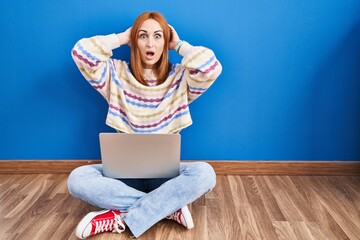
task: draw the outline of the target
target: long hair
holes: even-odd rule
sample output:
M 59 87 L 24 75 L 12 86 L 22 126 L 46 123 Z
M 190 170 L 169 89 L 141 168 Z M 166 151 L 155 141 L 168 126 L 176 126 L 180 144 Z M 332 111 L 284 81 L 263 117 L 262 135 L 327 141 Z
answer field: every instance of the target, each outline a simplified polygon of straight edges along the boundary
M 130 67 L 133 74 L 136 79 L 141 83 L 145 85 L 149 85 L 145 80 L 143 73 L 143 68 L 140 53 L 138 46 L 138 32 L 144 21 L 149 19 L 153 19 L 158 22 L 163 31 L 164 43 L 163 53 L 158 61 L 154 66 L 153 71 L 158 81 L 158 85 L 164 82 L 168 76 L 171 68 L 169 61 L 168 52 L 168 47 L 171 40 L 171 33 L 170 29 L 166 20 L 162 14 L 157 12 L 144 12 L 136 18 L 132 26 L 130 35 L 131 53 L 131 62 Z

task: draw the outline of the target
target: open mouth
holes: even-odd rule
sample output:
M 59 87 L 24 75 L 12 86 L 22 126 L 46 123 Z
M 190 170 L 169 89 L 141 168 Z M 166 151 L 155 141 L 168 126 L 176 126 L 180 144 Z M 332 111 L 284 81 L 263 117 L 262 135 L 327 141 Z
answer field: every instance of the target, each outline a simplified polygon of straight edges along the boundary
M 155 51 L 146 51 L 146 56 L 151 57 L 153 57 L 155 53 L 153 52 Z

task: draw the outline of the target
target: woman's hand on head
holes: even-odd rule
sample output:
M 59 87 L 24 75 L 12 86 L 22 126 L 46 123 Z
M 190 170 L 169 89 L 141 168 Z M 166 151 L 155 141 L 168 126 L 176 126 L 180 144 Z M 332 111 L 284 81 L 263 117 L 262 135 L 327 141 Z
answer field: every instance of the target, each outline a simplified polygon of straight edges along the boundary
M 171 40 L 169 43 L 169 49 L 171 50 L 175 50 L 175 47 L 180 40 L 180 39 L 175 29 L 169 24 L 168 26 L 170 27 L 171 35 L 170 41 Z
M 122 45 L 129 44 L 127 45 L 132 46 L 130 45 L 131 43 L 130 39 L 131 29 L 133 27 L 131 27 L 129 28 L 123 32 L 118 34 L 117 35 L 119 40 L 121 44 Z

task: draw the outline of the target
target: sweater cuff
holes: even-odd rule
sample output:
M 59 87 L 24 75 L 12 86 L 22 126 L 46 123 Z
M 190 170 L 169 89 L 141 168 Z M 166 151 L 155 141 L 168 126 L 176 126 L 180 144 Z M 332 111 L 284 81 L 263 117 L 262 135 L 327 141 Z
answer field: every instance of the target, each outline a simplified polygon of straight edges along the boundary
M 190 51 L 191 53 L 191 49 L 194 48 L 192 45 L 187 42 L 184 42 L 181 46 L 179 52 L 179 53 L 182 57 L 186 56 Z
M 117 35 L 115 34 L 110 34 L 108 35 L 102 36 L 98 36 L 104 43 L 108 48 L 112 50 L 120 47 L 120 45 L 121 45 Z

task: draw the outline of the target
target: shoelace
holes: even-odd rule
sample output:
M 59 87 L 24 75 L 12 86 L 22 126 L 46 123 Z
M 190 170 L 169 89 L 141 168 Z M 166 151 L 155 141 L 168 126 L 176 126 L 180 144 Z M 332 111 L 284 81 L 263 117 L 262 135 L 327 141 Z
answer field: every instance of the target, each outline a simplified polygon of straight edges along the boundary
M 179 223 L 181 223 L 180 217 L 181 213 L 180 209 L 179 211 L 177 211 L 172 214 L 168 216 L 167 215 L 167 219 L 174 220 L 178 222 Z
M 96 227 L 94 233 L 94 234 L 101 233 L 105 231 L 108 231 L 113 230 L 113 232 L 123 233 L 121 232 L 125 231 L 125 226 L 121 220 L 120 216 L 114 213 L 114 219 L 108 220 L 98 221 L 95 223 Z
M 114 228 L 113 232 L 121 233 L 125 231 L 125 226 L 121 219 L 120 215 L 114 214 L 115 215 L 115 219 Z M 120 227 L 122 228 L 119 228 Z

